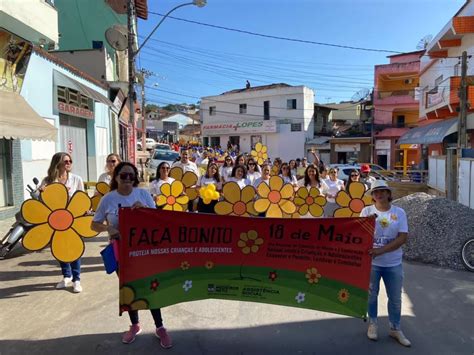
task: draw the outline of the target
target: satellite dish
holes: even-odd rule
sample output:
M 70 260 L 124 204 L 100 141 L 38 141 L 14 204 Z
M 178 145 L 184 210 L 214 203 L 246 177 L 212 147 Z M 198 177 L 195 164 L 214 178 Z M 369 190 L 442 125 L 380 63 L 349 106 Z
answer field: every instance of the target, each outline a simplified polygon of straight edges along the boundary
M 422 50 L 426 49 L 430 42 L 432 41 L 433 37 L 432 35 L 426 35 L 419 41 L 416 47 L 417 50 Z
M 122 25 L 114 25 L 106 30 L 105 35 L 107 41 L 112 48 L 119 51 L 123 51 L 127 49 L 128 45 L 128 35 L 127 28 Z
M 370 93 L 370 90 L 367 88 L 363 88 L 358 91 L 351 97 L 351 101 L 354 102 L 358 102 L 363 100 L 369 97 Z

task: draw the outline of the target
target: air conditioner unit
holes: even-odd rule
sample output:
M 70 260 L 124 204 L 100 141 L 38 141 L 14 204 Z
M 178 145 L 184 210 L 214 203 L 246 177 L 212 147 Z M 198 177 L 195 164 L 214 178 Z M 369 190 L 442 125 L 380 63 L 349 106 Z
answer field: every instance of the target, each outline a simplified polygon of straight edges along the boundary
M 412 84 L 413 83 L 413 79 L 405 79 L 404 82 L 406 84 Z

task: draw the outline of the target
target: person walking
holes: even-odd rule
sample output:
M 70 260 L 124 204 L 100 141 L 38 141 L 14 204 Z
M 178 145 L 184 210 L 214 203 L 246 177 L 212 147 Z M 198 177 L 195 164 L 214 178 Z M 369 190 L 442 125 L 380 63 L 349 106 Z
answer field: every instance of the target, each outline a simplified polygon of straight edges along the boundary
M 283 180 L 285 184 L 288 183 L 292 185 L 293 187 L 297 187 L 298 184 L 296 176 L 292 174 L 289 164 L 285 162 L 284 164 L 283 162 L 280 168 L 279 175 Z
M 247 177 L 250 181 L 251 184 L 254 185 L 254 183 L 257 179 L 261 177 L 260 167 L 258 166 L 256 162 L 253 158 L 249 158 L 247 162 Z
M 197 183 L 197 187 L 204 187 L 214 183 L 217 191 L 221 190 L 222 186 L 217 164 L 213 162 L 210 162 L 207 167 L 206 173 L 200 177 Z M 214 213 L 214 208 L 218 201 L 216 200 L 211 201 L 209 204 L 205 204 L 202 198 L 199 196 L 197 207 L 197 211 L 203 213 Z
M 69 200 L 76 191 L 84 191 L 84 185 L 81 177 L 72 173 L 72 166 L 73 162 L 70 154 L 63 152 L 57 152 L 52 158 L 47 173 L 40 186 L 40 190 L 53 183 L 61 183 L 67 188 Z M 59 262 L 63 278 L 56 286 L 56 289 L 63 289 L 69 287 L 72 281 L 73 291 L 75 293 L 80 293 L 83 289 L 80 282 L 81 264 L 81 260 L 80 258 L 70 263 Z
M 256 188 L 257 188 L 260 183 L 267 183 L 265 184 L 269 185 L 269 183 L 271 175 L 271 168 L 269 164 L 265 163 L 262 167 L 261 169 L 262 169 L 261 177 L 257 178 L 254 182 L 253 186 Z
M 175 179 L 169 176 L 170 169 L 170 165 L 166 162 L 161 162 L 158 166 L 156 172 L 156 176 L 155 180 L 152 181 L 150 188 L 150 194 L 154 196 L 161 195 L 161 186 L 166 183 L 167 184 L 171 184 Z
M 200 176 L 199 169 L 198 169 L 196 164 L 193 162 L 189 160 L 189 152 L 186 150 L 182 150 L 180 160 L 173 163 L 171 167 L 180 167 L 183 171 L 184 174 L 188 171 L 194 172 L 197 176 L 198 177 Z
M 233 161 L 230 155 L 226 155 L 224 159 L 224 163 L 221 167 L 219 173 L 221 178 L 221 182 L 223 183 L 227 182 L 231 175 L 233 168 Z
M 114 168 L 121 162 L 120 156 L 116 153 L 112 153 L 107 156 L 106 161 L 105 172 L 100 175 L 98 179 L 98 182 L 105 182 L 110 185 L 110 184 L 112 177 Z
M 244 165 L 236 165 L 233 169 L 231 175 L 231 176 L 228 180 L 228 182 L 235 182 L 239 185 L 240 189 L 242 189 L 246 186 L 251 184 L 250 180 L 247 177 L 247 171 Z
M 380 279 L 383 279 L 388 299 L 388 314 L 390 326 L 389 335 L 394 338 L 402 345 L 409 347 L 411 343 L 406 337 L 400 328 L 401 314 L 401 298 L 403 278 L 402 257 L 402 245 L 406 243 L 408 232 L 408 226 L 406 213 L 402 208 L 392 205 L 392 190 L 384 180 L 376 180 L 369 191 L 375 204 L 362 209 L 360 217 L 375 216 L 376 220 L 373 248 L 369 250 L 369 254 L 373 257 L 369 289 L 368 313 L 369 317 L 369 324 L 367 334 L 369 339 L 376 341 L 378 337 L 377 315 L 378 309 L 378 298 Z
M 360 181 L 366 185 L 366 190 L 372 189 L 371 188 L 372 184 L 377 180 L 374 177 L 370 176 L 371 169 L 369 165 L 367 164 L 362 164 L 360 167 Z
M 111 239 L 119 239 L 119 206 L 124 207 L 141 208 L 145 207 L 150 208 L 157 208 L 148 190 L 138 188 L 139 181 L 137 168 L 133 164 L 126 162 L 122 162 L 115 167 L 111 183 L 111 191 L 104 196 L 100 202 L 90 227 L 97 232 L 108 232 Z M 164 348 L 168 348 L 172 347 L 172 342 L 171 338 L 164 327 L 160 308 L 150 310 L 156 326 L 155 334 L 160 340 L 160 345 Z M 138 311 L 128 310 L 131 323 L 129 330 L 122 335 L 122 343 L 127 344 L 132 343 L 142 331 L 139 321 Z
M 329 168 L 328 173 L 328 178 L 324 180 L 324 181 L 328 187 L 326 195 L 327 202 L 324 208 L 324 212 L 326 217 L 333 217 L 334 211 L 338 206 L 335 200 L 336 196 L 339 191 L 344 189 L 344 184 L 343 180 L 338 179 L 337 174 L 337 170 L 334 168 Z

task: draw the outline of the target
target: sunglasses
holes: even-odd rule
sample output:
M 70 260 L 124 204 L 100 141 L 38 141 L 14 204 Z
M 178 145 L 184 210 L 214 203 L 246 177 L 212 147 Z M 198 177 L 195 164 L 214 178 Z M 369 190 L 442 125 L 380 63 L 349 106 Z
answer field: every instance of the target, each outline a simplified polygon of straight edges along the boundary
M 254 166 L 257 164 L 253 163 L 248 163 L 249 166 Z
M 120 173 L 119 176 L 121 180 L 131 180 L 129 181 L 135 180 L 135 175 L 136 174 L 132 173 L 122 172 L 124 173 Z
M 115 163 L 118 161 L 116 160 L 107 160 L 107 163 Z
M 63 163 L 66 164 L 72 164 L 72 160 L 63 160 Z
M 360 175 L 356 174 L 352 174 L 349 176 L 353 177 L 357 177 Z
M 160 168 L 163 170 L 170 170 L 170 167 L 168 166 L 164 166 Z
M 336 174 L 336 171 L 329 171 L 329 174 Z

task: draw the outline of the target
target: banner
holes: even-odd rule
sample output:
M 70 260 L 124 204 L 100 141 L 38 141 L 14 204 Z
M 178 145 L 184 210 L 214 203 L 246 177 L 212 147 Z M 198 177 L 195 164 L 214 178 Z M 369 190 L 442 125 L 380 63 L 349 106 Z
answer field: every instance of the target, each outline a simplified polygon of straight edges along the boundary
M 374 220 L 370 218 L 287 219 L 225 216 L 167 211 L 163 210 L 122 208 L 119 213 L 121 241 L 119 262 L 120 296 L 120 313 L 131 310 L 158 308 L 183 302 L 212 298 L 258 302 L 312 309 L 362 318 L 366 317 L 371 261 L 368 251 L 373 245 Z

